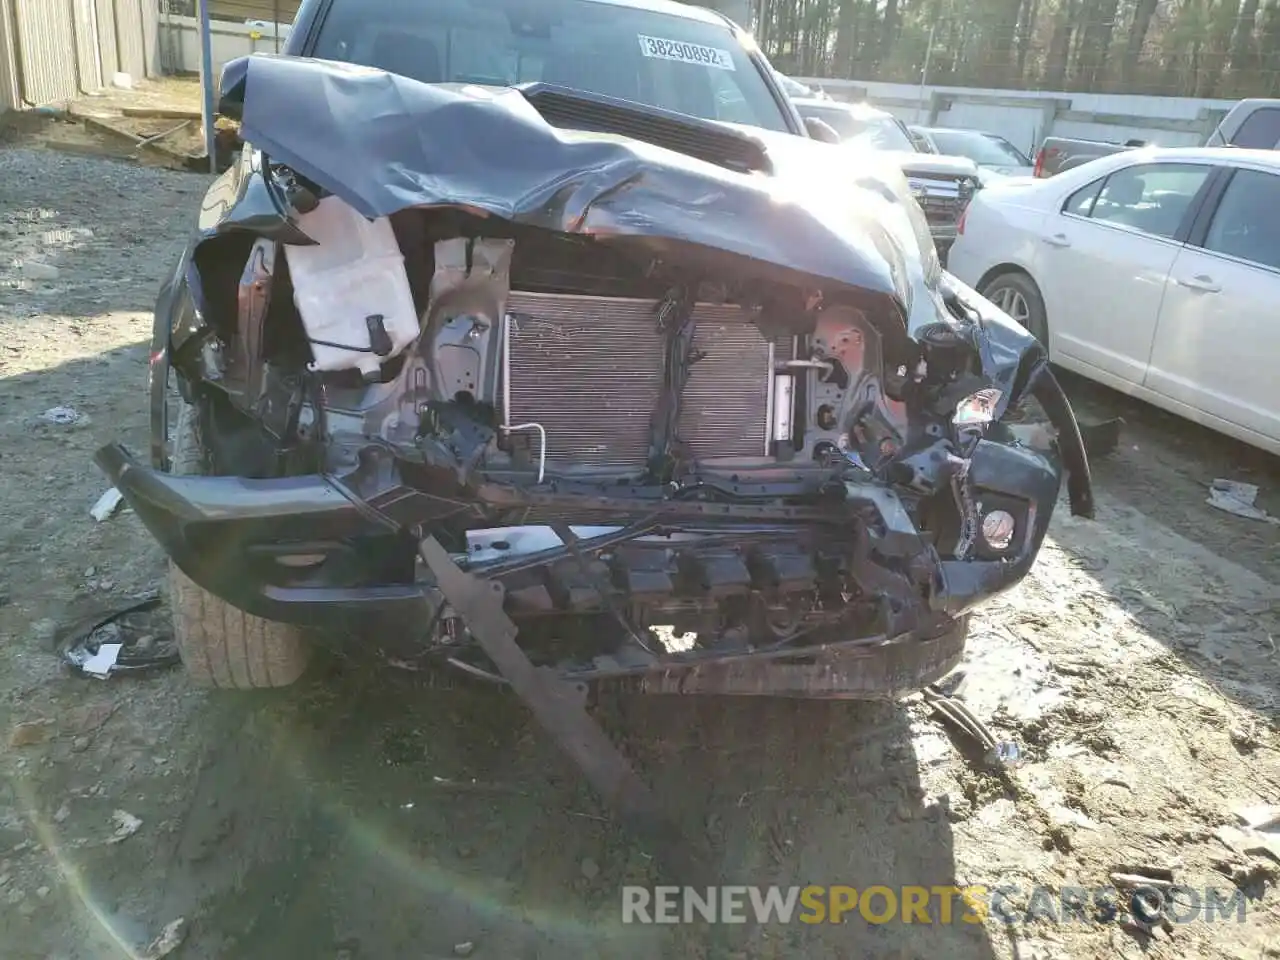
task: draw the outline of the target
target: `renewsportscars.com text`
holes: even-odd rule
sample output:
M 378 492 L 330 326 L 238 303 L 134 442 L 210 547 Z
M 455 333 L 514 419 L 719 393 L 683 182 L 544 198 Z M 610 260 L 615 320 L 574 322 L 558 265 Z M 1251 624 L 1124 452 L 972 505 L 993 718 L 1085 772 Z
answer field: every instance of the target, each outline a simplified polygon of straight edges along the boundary
M 1245 899 L 1238 888 L 1142 887 L 1133 890 L 1099 887 L 935 886 L 811 886 L 779 886 L 659 887 L 627 886 L 622 888 L 622 922 L 651 924 L 710 923 L 838 924 L 859 919 L 868 923 L 979 924 L 992 920 L 1008 924 L 1044 919 L 1053 922 L 1111 923 L 1133 918 L 1149 924 L 1163 918 L 1176 923 L 1245 921 Z

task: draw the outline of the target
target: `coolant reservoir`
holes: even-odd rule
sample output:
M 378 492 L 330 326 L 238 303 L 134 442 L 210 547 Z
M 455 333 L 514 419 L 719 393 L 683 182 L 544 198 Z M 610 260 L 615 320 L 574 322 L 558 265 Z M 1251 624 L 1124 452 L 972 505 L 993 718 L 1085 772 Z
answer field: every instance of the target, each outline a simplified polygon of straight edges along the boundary
M 402 256 L 388 218 L 369 221 L 338 197 L 325 197 L 314 210 L 299 217 L 298 226 L 317 243 L 311 246 L 284 245 L 294 290 L 294 298 L 315 358 L 311 368 L 322 372 L 357 368 L 366 376 L 374 375 L 384 361 L 398 354 L 419 335 L 419 323 Z

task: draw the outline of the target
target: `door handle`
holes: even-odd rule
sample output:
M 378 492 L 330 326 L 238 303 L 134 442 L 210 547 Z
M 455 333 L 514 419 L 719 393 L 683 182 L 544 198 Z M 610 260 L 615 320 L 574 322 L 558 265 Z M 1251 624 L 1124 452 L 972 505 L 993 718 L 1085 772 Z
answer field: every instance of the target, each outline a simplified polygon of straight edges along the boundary
M 1043 242 L 1054 247 L 1063 248 L 1071 246 L 1071 242 L 1064 233 L 1058 233 L 1053 235 L 1042 237 Z
M 1215 293 L 1221 291 L 1221 286 L 1213 281 L 1211 277 L 1201 274 L 1190 278 L 1184 277 L 1177 280 L 1180 285 L 1193 290 L 1209 293 Z

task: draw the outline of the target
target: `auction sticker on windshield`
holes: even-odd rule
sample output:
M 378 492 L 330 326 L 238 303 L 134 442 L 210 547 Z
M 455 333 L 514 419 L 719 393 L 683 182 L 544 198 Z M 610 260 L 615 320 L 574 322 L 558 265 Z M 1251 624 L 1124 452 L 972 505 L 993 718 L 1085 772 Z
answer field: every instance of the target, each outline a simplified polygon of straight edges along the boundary
M 687 42 L 641 35 L 638 36 L 642 54 L 647 57 L 703 65 L 732 71 L 736 69 L 731 55 L 728 50 Z

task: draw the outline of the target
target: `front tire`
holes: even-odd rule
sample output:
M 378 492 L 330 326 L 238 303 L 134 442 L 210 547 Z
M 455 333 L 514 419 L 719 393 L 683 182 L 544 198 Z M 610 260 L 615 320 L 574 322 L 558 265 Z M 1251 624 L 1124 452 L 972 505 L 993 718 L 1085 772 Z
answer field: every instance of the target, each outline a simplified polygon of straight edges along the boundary
M 170 599 L 174 633 L 184 667 L 192 681 L 200 687 L 239 690 L 283 687 L 296 682 L 308 666 L 311 650 L 299 627 L 255 617 L 231 605 L 199 586 L 171 561 L 169 565 Z M 205 455 L 201 444 L 195 407 L 184 403 L 179 415 L 172 445 L 171 473 L 197 475 L 205 473 Z

